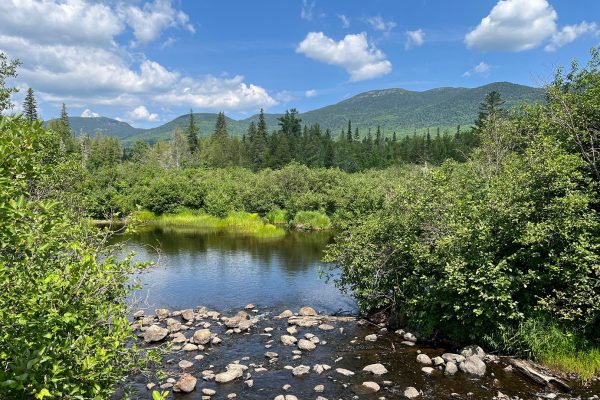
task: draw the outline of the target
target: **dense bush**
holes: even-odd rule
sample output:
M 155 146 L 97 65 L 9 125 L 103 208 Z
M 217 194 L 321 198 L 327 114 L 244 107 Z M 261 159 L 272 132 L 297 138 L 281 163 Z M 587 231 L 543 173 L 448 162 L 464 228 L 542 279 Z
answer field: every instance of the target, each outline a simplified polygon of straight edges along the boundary
M 19 118 L 0 117 L 0 293 L 0 398 L 107 398 L 118 381 L 129 371 L 136 359 L 135 350 L 124 343 L 131 337 L 123 300 L 128 290 L 129 274 L 132 268 L 128 259 L 119 262 L 113 257 L 111 248 L 103 246 L 98 232 L 79 223 L 77 217 L 65 208 L 65 203 L 47 199 L 58 196 L 59 181 L 70 179 L 63 168 L 55 163 L 63 161 L 53 133 L 43 130 L 40 123 L 29 124 Z M 66 174 L 60 177 L 51 177 L 57 170 Z

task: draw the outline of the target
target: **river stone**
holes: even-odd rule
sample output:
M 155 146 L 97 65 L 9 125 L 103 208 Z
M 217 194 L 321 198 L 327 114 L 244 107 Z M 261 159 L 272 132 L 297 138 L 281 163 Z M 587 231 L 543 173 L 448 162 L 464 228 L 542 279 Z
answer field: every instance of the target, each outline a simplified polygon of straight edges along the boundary
M 194 313 L 192 309 L 186 309 L 181 312 L 181 316 L 183 320 L 188 321 L 192 321 L 194 318 Z
M 369 394 L 378 392 L 380 390 L 380 386 L 376 383 L 375 382 L 367 381 L 368 382 L 364 382 L 360 385 L 357 385 L 352 388 L 352 391 L 357 394 Z
M 417 342 L 417 339 L 415 335 L 409 332 L 406 332 L 403 337 L 405 340 L 406 341 L 413 342 L 413 343 Z
M 316 385 L 314 388 L 314 391 L 318 393 L 320 393 L 324 392 L 325 388 L 325 386 L 321 384 L 320 385 Z
M 275 397 L 274 400 L 298 400 L 296 396 L 292 395 L 279 395 Z
M 139 310 L 133 314 L 134 319 L 140 319 L 145 316 L 145 314 L 144 310 Z
M 193 363 L 187 360 L 181 360 L 178 364 L 180 368 L 185 369 L 187 369 L 193 366 Z
M 427 374 L 434 374 L 432 373 L 436 370 L 434 368 L 430 367 L 425 367 L 421 368 L 422 372 L 426 373 Z
M 444 364 L 444 360 L 441 357 L 437 356 L 432 359 L 434 365 L 437 366 L 442 365 Z
M 179 344 L 187 342 L 187 339 L 183 333 L 179 332 L 173 335 L 172 336 L 172 343 Z
M 350 376 L 354 375 L 354 372 L 351 371 L 343 368 L 337 368 L 336 371 L 338 373 L 345 376 Z
M 293 376 L 298 376 L 296 377 L 307 375 L 310 371 L 310 367 L 305 365 L 301 365 L 294 368 L 293 368 L 292 372 Z
M 317 364 L 313 366 L 313 371 L 319 374 L 323 373 L 323 372 L 331 369 L 331 367 L 329 365 L 325 364 Z
M 277 319 L 283 319 L 292 317 L 294 315 L 292 311 L 290 310 L 286 310 L 284 311 L 276 317 L 274 318 Z
M 166 309 L 156 309 L 155 312 L 156 316 L 161 319 L 167 318 L 170 314 L 170 310 Z
M 194 343 L 203 345 L 209 343 L 211 339 L 211 334 L 210 330 L 206 329 L 200 329 L 195 332 L 193 336 L 193 341 Z
M 454 375 L 458 370 L 458 369 L 455 363 L 451 361 L 448 361 L 445 366 L 445 373 L 450 375 Z
M 471 346 L 464 347 L 460 353 L 465 359 L 471 356 L 475 356 L 481 359 L 482 359 L 487 355 L 481 347 L 475 345 L 471 345 Z
M 477 356 L 468 356 L 465 361 L 459 364 L 460 371 L 478 376 L 485 376 L 486 367 L 485 363 Z
M 291 335 L 293 335 L 297 333 L 298 331 L 296 327 L 295 326 L 291 326 L 286 329 L 286 331 Z
M 238 378 L 242 376 L 244 370 L 248 368 L 244 365 L 238 364 L 228 364 L 226 368 L 226 372 L 223 372 L 215 375 L 215 381 L 221 383 L 226 383 Z
M 309 340 L 302 339 L 298 341 L 298 348 L 302 350 L 313 351 L 316 347 L 315 343 Z
M 249 318 L 249 316 L 246 312 L 242 311 L 239 311 L 235 316 L 228 318 L 224 318 L 224 323 L 226 327 L 231 328 L 238 328 L 241 322 Z
M 465 357 L 461 355 L 453 353 L 445 353 L 440 357 L 446 362 L 450 362 L 459 363 L 465 361 Z
M 182 347 L 182 350 L 187 352 L 191 351 L 195 351 L 198 350 L 198 346 L 194 344 L 188 343 Z
M 417 391 L 417 389 L 413 387 L 409 387 L 405 389 L 404 393 L 403 393 L 405 397 L 411 399 L 419 397 L 420 395 L 419 391 Z
M 374 342 L 377 340 L 377 335 L 375 334 L 372 334 L 365 336 L 365 340 L 367 341 Z
M 335 327 L 329 324 L 322 324 L 317 327 L 320 329 L 326 331 L 334 330 L 335 328 Z
M 207 388 L 203 388 L 202 391 L 203 394 L 209 396 L 214 396 L 216 393 L 216 391 L 212 389 Z
M 363 368 L 363 371 L 373 373 L 371 374 L 378 375 L 378 376 L 387 373 L 388 371 L 385 366 L 379 363 L 375 363 L 377 364 L 370 364 Z
M 282 335 L 280 339 L 283 345 L 288 346 L 294 345 L 298 340 L 294 336 L 286 335 Z
M 305 307 L 301 307 L 298 313 L 301 316 L 314 316 L 318 315 L 317 313 L 312 307 L 304 306 Z
M 191 375 L 186 373 L 175 383 L 174 390 L 178 390 L 185 393 L 189 393 L 193 391 L 195 388 L 197 381 L 197 379 Z
M 428 356 L 425 354 L 419 354 L 417 357 L 417 362 L 418 362 L 425 365 L 432 365 L 432 361 L 429 356 Z
M 169 332 L 168 330 L 157 325 L 152 325 L 146 329 L 143 335 L 145 343 L 146 342 L 157 342 L 162 340 L 167 336 Z
M 278 353 L 274 352 L 266 352 L 265 355 L 265 357 L 270 358 L 276 358 L 278 357 Z

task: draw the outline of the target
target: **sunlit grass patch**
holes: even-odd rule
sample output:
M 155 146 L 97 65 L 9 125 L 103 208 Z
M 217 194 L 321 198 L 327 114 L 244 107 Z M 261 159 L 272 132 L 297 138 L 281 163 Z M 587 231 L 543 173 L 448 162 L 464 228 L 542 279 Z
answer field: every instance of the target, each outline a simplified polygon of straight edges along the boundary
M 287 223 L 288 221 L 288 212 L 285 210 L 279 209 L 276 209 L 269 211 L 266 216 L 266 218 L 269 222 L 270 223 L 276 225 L 283 225 Z
M 292 225 L 298 229 L 315 230 L 323 230 L 330 229 L 332 225 L 329 217 L 325 214 L 318 211 L 298 211 L 292 221 Z

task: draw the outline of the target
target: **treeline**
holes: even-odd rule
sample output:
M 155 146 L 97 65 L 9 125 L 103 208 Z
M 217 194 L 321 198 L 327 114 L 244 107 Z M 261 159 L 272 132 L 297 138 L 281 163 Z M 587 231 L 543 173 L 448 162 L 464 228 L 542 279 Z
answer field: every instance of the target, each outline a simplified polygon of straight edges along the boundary
M 71 139 L 67 146 L 81 152 L 85 163 L 91 169 L 115 165 L 122 162 L 156 163 L 166 168 L 207 167 L 218 168 L 239 166 L 256 171 L 267 168 L 278 169 L 292 162 L 312 167 L 339 168 L 347 172 L 353 172 L 402 164 L 438 164 L 447 158 L 463 161 L 471 149 L 477 145 L 476 136 L 470 126 L 465 129 L 457 125 L 456 132 L 441 131 L 438 127 L 435 132 L 417 133 L 399 138 L 396 134 L 386 135 L 379 127 L 362 132 L 357 128 L 352 129 L 352 122 L 348 120 L 348 127 L 334 136 L 329 130 L 323 131 L 319 125 L 303 126 L 296 110 L 292 109 L 279 119 L 279 129 L 268 133 L 262 109 L 257 124 L 251 123 L 246 134 L 240 138 L 229 136 L 224 114 L 220 112 L 213 133 L 201 138 L 193 113 L 189 113 L 189 122 L 186 130 L 176 129 L 169 141 L 160 141 L 152 145 L 139 140 L 129 148 L 123 148 L 118 139 L 100 134 L 93 137 L 86 135 Z M 65 120 L 61 118 L 53 128 L 64 131 Z

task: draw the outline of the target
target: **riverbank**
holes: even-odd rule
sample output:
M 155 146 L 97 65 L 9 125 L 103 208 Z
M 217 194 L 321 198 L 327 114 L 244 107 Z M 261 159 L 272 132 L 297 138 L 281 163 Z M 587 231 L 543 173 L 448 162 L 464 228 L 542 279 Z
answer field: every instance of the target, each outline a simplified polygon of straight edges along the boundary
M 231 310 L 225 314 L 205 307 L 175 311 L 160 309 L 136 312 L 132 327 L 146 348 L 160 347 L 166 351 L 163 362 L 156 370 L 155 376 L 133 377 L 140 398 L 148 398 L 147 392 L 170 393 L 166 397 L 185 398 L 185 393 L 199 392 L 208 399 L 288 399 L 316 398 L 320 400 L 343 398 L 375 399 L 380 398 L 467 399 L 503 399 L 574 398 L 594 399 L 593 394 L 600 388 L 597 380 L 586 386 L 576 382 L 567 382 L 571 390 L 568 394 L 565 386 L 552 382 L 547 386 L 541 386 L 530 381 L 519 369 L 521 364 L 508 357 L 486 354 L 479 346 L 470 346 L 458 350 L 432 347 L 412 333 L 401 330 L 390 332 L 384 327 L 354 317 L 322 315 L 309 307 L 303 307 L 296 312 L 271 310 L 250 304 L 242 310 Z

